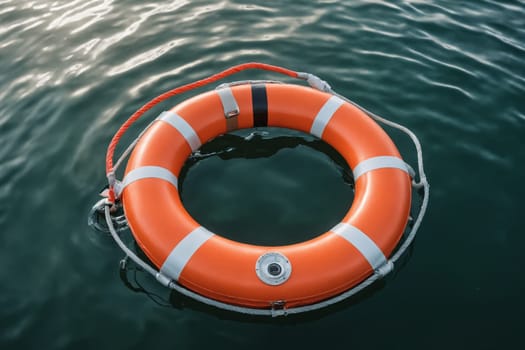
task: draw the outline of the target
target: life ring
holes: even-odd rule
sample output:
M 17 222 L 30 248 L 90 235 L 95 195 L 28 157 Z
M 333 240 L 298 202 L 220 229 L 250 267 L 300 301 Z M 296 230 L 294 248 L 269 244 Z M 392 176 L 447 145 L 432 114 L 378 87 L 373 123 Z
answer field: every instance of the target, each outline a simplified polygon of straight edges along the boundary
M 253 308 L 266 308 L 277 303 L 284 304 L 289 308 L 316 303 L 344 292 L 363 281 L 375 271 L 386 266 L 407 225 L 411 204 L 411 179 L 408 168 L 390 137 L 363 111 L 334 95 L 307 87 L 287 84 L 265 83 L 244 83 L 225 87 L 196 96 L 161 114 L 140 138 L 128 161 L 125 176 L 118 189 L 130 228 L 139 246 L 163 276 L 198 294 L 224 303 Z M 258 246 L 233 241 L 210 232 L 191 217 L 182 204 L 177 187 L 177 177 L 188 156 L 210 139 L 237 128 L 251 128 L 260 126 L 270 126 L 294 129 L 315 135 L 334 147 L 344 158 L 353 171 L 355 180 L 355 196 L 350 209 L 339 223 L 327 232 L 313 239 L 295 244 L 280 246 Z

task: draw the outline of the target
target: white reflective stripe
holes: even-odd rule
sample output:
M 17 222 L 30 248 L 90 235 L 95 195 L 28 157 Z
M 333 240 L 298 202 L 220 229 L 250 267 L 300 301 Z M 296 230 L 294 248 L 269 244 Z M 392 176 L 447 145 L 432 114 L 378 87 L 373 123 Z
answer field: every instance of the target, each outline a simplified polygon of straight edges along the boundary
M 118 189 L 117 194 L 120 195 L 126 186 L 134 182 L 142 179 L 151 178 L 155 178 L 164 180 L 169 182 L 176 188 L 178 187 L 177 182 L 178 182 L 177 178 L 173 173 L 166 169 L 158 166 L 144 166 L 131 170 L 124 178 Z
M 203 227 L 201 226 L 191 232 L 176 245 L 171 252 L 163 264 L 160 270 L 161 274 L 165 275 L 175 280 L 178 280 L 181 273 L 185 266 L 197 250 L 210 238 L 215 235 Z
M 330 230 L 346 239 L 350 243 L 363 255 L 375 271 L 376 270 L 385 264 L 387 260 L 380 248 L 375 243 L 375 242 L 359 229 L 347 223 L 340 223 Z
M 239 113 L 239 107 L 233 95 L 231 88 L 227 87 L 216 90 L 221 100 L 222 106 L 223 104 L 224 114 L 227 119 L 237 116 Z
M 331 96 L 326 102 L 320 110 L 315 118 L 312 126 L 310 132 L 311 134 L 321 138 L 323 133 L 326 126 L 329 122 L 333 115 L 337 110 L 344 102 L 342 99 L 336 96 Z
M 177 114 L 173 112 L 169 111 L 163 111 L 157 119 L 161 120 L 169 124 L 179 131 L 183 136 L 190 146 L 193 152 L 201 146 L 201 142 L 199 137 L 195 131 L 190 124 Z
M 373 170 L 384 168 L 396 168 L 404 171 L 410 174 L 409 168 L 405 162 L 401 159 L 396 157 L 390 156 L 379 156 L 367 159 L 361 162 L 353 169 L 354 181 L 357 181 L 357 178 L 366 173 Z

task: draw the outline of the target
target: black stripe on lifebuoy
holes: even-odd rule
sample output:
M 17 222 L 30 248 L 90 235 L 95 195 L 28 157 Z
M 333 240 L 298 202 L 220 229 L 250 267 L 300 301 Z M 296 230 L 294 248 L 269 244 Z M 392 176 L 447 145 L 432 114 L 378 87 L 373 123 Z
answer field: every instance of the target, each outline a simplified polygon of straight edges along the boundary
M 264 84 L 256 84 L 251 86 L 252 98 L 252 102 L 254 123 L 254 127 L 263 127 L 268 125 L 268 107 L 266 87 Z

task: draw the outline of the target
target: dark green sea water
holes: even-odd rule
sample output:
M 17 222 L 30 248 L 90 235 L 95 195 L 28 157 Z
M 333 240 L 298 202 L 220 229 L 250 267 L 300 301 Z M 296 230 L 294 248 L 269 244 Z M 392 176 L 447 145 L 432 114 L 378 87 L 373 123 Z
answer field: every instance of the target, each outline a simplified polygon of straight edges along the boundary
M 525 151 L 525 1 L 310 1 L 245 3 L 237 1 L 204 2 L 200 1 L 30 1 L 0 0 L 0 349 L 265 349 L 269 348 L 436 349 L 520 349 L 524 347 L 525 311 L 524 245 Z M 119 278 L 118 262 L 123 255 L 113 242 L 87 227 L 87 214 L 105 180 L 104 161 L 107 144 L 122 122 L 145 102 L 164 91 L 246 61 L 259 61 L 315 73 L 330 82 L 333 88 L 378 114 L 410 127 L 420 137 L 432 190 L 429 209 L 408 260 L 384 282 L 357 298 L 329 310 L 305 316 L 260 320 L 218 313 L 171 295 L 171 307 L 159 306 L 144 294 L 131 291 Z M 248 143 L 228 138 L 210 146 L 212 153 L 231 148 L 233 157 L 210 156 L 190 168 L 183 184 L 183 195 L 193 214 L 219 232 L 229 232 L 234 238 L 265 243 L 303 240 L 334 225 L 348 208 L 351 192 L 333 153 L 294 133 L 260 130 Z M 137 273 L 138 282 L 165 301 L 170 301 L 169 291 L 158 287 L 146 274 Z M 127 142 L 162 110 L 187 98 L 189 94 L 159 106 L 132 130 Z M 393 133 L 405 158 L 414 164 L 414 153 L 407 140 Z M 234 79 L 275 79 L 279 76 L 253 71 L 237 75 Z

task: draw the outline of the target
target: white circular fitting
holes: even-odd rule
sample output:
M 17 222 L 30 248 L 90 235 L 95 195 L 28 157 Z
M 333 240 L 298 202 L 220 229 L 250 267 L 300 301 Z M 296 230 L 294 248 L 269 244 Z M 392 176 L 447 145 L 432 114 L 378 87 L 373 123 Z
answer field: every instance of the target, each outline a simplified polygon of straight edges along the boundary
M 261 255 L 256 263 L 255 269 L 258 276 L 260 280 L 269 285 L 279 285 L 287 281 L 290 276 L 292 269 L 291 265 L 288 259 L 282 254 L 275 252 L 272 252 Z

